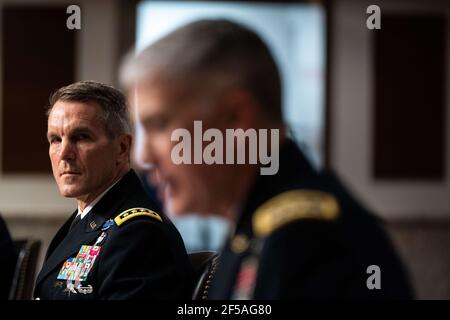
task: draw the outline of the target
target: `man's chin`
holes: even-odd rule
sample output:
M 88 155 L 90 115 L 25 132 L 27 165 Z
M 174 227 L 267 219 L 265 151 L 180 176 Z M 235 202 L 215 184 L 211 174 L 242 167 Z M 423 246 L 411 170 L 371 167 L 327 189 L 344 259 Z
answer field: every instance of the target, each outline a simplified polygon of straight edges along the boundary
M 202 215 L 205 214 L 209 214 L 211 213 L 201 206 L 195 205 L 191 203 L 190 204 L 183 201 L 179 201 L 172 199 L 167 199 L 167 197 L 165 202 L 164 200 L 164 205 L 165 213 L 170 217 L 182 217 L 188 215 L 194 214 L 198 214 Z
M 78 190 L 68 189 L 59 189 L 60 193 L 63 197 L 70 198 L 76 198 L 80 196 L 81 196 L 82 193 Z
M 166 214 L 170 217 L 181 217 L 193 212 L 192 207 L 187 205 L 182 201 L 175 199 L 171 197 L 165 197 L 164 202 L 164 210 Z

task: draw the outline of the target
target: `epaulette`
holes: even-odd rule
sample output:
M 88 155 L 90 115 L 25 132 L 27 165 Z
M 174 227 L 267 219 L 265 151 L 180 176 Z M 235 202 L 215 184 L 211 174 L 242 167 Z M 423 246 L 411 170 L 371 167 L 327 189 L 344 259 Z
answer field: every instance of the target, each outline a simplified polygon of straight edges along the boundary
M 253 229 L 256 236 L 262 237 L 268 235 L 280 227 L 292 221 L 300 219 L 314 219 L 331 221 L 337 219 L 339 212 L 339 206 L 335 197 L 328 193 L 315 190 L 292 190 L 280 194 L 272 198 L 257 208 L 253 216 Z
M 131 219 L 138 217 L 145 216 L 158 220 L 162 222 L 162 217 L 161 219 L 160 215 L 153 211 L 146 208 L 132 208 L 124 211 L 117 216 L 115 217 L 114 222 L 119 226 Z

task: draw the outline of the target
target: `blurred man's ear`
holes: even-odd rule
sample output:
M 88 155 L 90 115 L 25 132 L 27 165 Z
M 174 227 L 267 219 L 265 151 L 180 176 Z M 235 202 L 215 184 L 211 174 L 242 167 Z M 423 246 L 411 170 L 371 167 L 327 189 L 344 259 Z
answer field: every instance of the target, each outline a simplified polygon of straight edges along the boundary
M 245 89 L 235 88 L 224 93 L 220 98 L 220 105 L 221 109 L 220 113 L 226 123 L 226 128 L 258 128 L 261 114 L 261 109 L 253 95 Z

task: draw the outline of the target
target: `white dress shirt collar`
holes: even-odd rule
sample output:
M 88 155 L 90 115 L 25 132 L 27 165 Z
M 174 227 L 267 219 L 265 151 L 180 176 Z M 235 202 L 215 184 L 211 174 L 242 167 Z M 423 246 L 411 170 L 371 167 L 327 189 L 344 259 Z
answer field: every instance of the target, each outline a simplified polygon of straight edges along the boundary
M 78 207 L 78 211 L 77 216 L 80 215 L 82 220 L 90 211 L 103 197 L 116 183 L 122 179 L 120 179 L 115 182 L 103 192 L 98 196 L 87 206 L 86 206 L 84 210 L 81 210 L 79 206 Z

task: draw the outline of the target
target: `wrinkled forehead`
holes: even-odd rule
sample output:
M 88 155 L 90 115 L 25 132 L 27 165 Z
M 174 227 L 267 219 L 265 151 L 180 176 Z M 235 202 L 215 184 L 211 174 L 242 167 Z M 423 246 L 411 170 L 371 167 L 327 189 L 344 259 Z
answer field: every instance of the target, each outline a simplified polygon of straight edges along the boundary
M 100 127 L 104 122 L 104 114 L 102 109 L 96 102 L 86 102 L 68 101 L 58 100 L 51 109 L 48 119 L 48 128 L 59 128 L 83 126 L 86 127 Z

